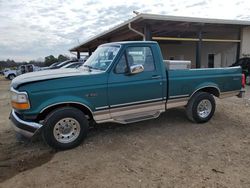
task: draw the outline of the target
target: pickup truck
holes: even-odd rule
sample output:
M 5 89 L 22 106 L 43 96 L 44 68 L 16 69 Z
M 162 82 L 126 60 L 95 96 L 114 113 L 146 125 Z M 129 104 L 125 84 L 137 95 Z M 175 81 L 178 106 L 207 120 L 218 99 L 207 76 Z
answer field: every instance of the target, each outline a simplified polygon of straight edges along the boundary
M 25 74 L 26 73 L 38 71 L 42 70 L 41 67 L 36 66 L 32 64 L 28 64 L 26 65 L 22 65 L 18 67 L 17 71 L 17 75 Z
M 52 147 L 59 149 L 68 149 L 78 146 L 86 136 L 89 128 L 89 124 L 93 122 L 97 123 L 112 122 L 126 124 L 159 117 L 159 115 L 168 109 L 182 106 L 186 108 L 187 117 L 192 121 L 198 123 L 204 123 L 210 120 L 214 114 L 216 105 L 214 97 L 220 98 L 239 95 L 242 91 L 242 73 L 240 67 L 202 69 L 168 70 L 163 60 L 159 46 L 156 42 L 148 41 L 131 41 L 129 42 L 121 42 L 109 43 L 99 46 L 89 59 L 80 67 L 76 69 L 65 69 L 49 70 L 24 74 L 12 80 L 11 87 L 11 96 L 12 109 L 10 117 L 15 130 L 25 136 L 30 137 L 41 133 L 45 141 Z

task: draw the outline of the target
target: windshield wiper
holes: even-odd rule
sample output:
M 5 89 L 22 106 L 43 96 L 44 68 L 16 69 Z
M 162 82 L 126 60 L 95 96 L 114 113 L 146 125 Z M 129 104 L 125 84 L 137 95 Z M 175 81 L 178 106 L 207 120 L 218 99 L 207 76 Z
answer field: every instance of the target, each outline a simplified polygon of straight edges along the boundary
M 88 65 L 84 65 L 84 67 L 86 67 L 90 69 L 93 69 L 93 67 Z
M 88 65 L 83 65 L 83 66 L 88 68 L 88 71 L 92 71 L 90 70 L 93 69 L 93 67 Z

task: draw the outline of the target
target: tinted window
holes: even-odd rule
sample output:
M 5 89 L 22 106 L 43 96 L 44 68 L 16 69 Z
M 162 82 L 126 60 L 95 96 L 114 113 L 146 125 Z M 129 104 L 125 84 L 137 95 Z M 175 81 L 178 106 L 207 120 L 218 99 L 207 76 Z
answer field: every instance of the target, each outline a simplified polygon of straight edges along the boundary
M 129 66 L 133 65 L 140 64 L 144 66 L 144 71 L 154 71 L 155 69 L 155 65 L 151 49 L 149 48 L 151 47 L 129 47 L 126 49 L 126 53 L 122 56 L 117 65 L 115 69 L 115 72 L 118 73 L 125 73 L 127 69 L 127 67 L 126 60 Z M 125 58 L 127 57 L 127 59 Z M 126 54 L 126 57 L 125 56 Z
M 129 66 L 137 64 L 142 64 L 144 67 L 144 71 L 151 71 L 155 70 L 155 66 L 153 57 L 151 49 L 148 47 L 130 47 L 126 49 L 127 54 L 127 58 Z
M 122 74 L 120 73 L 125 73 L 127 71 L 127 67 L 125 55 L 122 55 L 122 56 L 119 61 L 115 69 L 115 73 Z

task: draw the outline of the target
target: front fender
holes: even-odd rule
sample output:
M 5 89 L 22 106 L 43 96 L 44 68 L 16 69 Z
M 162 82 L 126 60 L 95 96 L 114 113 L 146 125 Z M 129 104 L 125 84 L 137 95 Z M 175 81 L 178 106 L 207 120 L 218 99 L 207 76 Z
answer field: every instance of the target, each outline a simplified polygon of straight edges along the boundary
M 30 115 L 39 114 L 43 112 L 46 109 L 52 106 L 60 104 L 74 103 L 83 105 L 84 106 L 90 110 L 92 113 L 94 110 L 94 106 L 87 101 L 86 99 L 75 96 L 71 96 L 67 95 L 69 96 L 59 96 L 51 98 L 50 98 L 47 100 L 43 101 L 40 105 L 35 108 L 30 108 L 32 109 L 24 112 L 22 112 L 26 115 Z

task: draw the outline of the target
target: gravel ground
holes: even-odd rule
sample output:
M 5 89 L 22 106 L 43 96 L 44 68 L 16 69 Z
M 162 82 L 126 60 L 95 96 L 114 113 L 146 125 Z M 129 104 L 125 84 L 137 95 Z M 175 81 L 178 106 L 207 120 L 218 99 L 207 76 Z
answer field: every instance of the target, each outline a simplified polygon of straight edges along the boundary
M 10 109 L 8 88 L 10 83 L 3 78 L 0 79 L 0 187 L 78 187 L 203 187 L 250 187 L 250 88 L 247 88 L 247 93 L 244 99 L 233 97 L 217 101 L 217 108 L 214 116 L 208 123 L 200 125 L 192 123 L 186 119 L 184 108 L 173 109 L 163 114 L 157 119 L 127 125 L 111 124 L 98 125 L 95 129 L 91 129 L 88 137 L 80 146 L 72 150 L 57 152 L 51 149 L 38 139 L 32 142 L 22 143 L 18 142 L 8 120 Z

